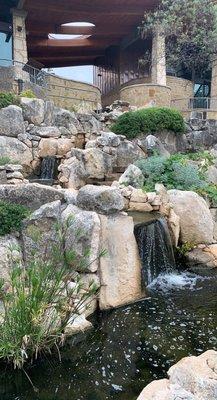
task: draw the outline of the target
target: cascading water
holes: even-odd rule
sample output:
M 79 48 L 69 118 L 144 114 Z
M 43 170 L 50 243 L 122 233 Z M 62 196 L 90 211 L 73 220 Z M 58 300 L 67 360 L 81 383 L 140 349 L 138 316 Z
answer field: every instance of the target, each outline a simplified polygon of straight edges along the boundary
M 41 167 L 41 171 L 40 178 L 43 179 L 47 180 L 54 179 L 56 163 L 56 158 L 54 157 L 46 157 L 42 159 Z
M 142 270 L 143 280 L 147 286 L 161 274 L 167 274 L 172 272 L 175 268 L 175 262 L 172 244 L 170 235 L 168 227 L 165 219 L 162 218 L 146 223 L 139 224 L 135 226 L 135 235 L 137 242 L 139 250 L 140 257 L 142 261 Z

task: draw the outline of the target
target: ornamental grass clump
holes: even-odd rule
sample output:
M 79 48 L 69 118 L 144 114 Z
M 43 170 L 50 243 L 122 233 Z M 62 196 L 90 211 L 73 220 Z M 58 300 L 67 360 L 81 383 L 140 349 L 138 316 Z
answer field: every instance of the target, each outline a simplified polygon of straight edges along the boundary
M 111 129 L 117 134 L 125 135 L 128 139 L 132 139 L 136 137 L 140 136 L 145 133 L 156 133 L 164 131 L 164 130 L 171 131 L 177 134 L 182 134 L 185 130 L 185 125 L 184 120 L 180 112 L 174 109 L 165 107 L 151 107 L 153 108 L 142 109 L 134 112 L 130 111 L 121 115 Z
M 1 316 L 0 331 L 0 360 L 14 366 L 17 369 L 23 369 L 27 376 L 28 376 L 23 366 L 27 363 L 31 363 L 44 354 L 56 351 L 60 357 L 59 347 L 63 345 L 65 337 L 64 331 L 68 324 L 72 324 L 75 319 L 88 308 L 99 288 L 94 281 L 90 281 L 88 285 L 82 284 L 79 274 L 72 267 L 72 261 L 80 269 L 82 265 L 85 269 L 88 263 L 85 258 L 80 257 L 76 261 L 76 256 L 74 251 L 66 252 L 64 235 L 66 231 L 62 227 L 57 227 L 58 232 L 59 242 L 53 247 L 53 251 L 41 256 L 36 252 L 32 254 L 32 259 L 24 265 L 19 261 L 12 268 L 9 281 L 5 282 L 2 278 L 0 282 L 0 299 L 3 305 L 3 311 Z M 103 255 L 104 251 L 99 256 Z

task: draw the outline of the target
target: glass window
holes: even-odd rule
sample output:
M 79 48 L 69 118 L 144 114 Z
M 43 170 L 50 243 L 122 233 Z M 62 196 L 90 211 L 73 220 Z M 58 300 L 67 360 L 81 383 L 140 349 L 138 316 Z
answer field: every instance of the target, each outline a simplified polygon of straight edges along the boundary
M 9 41 L 6 41 L 7 37 L 7 34 L 2 32 L 0 32 L 0 66 L 7 66 L 12 65 L 12 35 Z

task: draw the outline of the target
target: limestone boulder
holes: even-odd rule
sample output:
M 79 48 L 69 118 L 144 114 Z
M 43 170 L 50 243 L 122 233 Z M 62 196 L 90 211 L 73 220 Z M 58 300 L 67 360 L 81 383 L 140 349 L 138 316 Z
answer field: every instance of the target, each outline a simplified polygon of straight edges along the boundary
M 127 140 L 123 140 L 117 148 L 116 155 L 116 165 L 118 168 L 125 169 L 131 164 L 135 163 L 138 159 L 143 158 L 146 156 L 146 155 L 142 149 L 136 144 L 138 143 L 131 142 Z
M 76 157 L 72 157 L 70 158 L 65 160 L 58 168 L 59 172 L 60 170 L 59 179 L 60 183 L 65 187 L 76 190 L 77 189 L 79 189 L 85 185 L 86 176 L 86 172 L 83 163 L 79 161 Z
M 5 136 L 12 137 L 16 138 L 18 135 L 26 133 L 25 132 L 25 127 L 22 110 L 19 106 L 11 105 L 7 107 L 0 110 L 0 136 Z
M 0 278 L 2 278 L 6 281 L 8 281 L 13 267 L 17 266 L 22 264 L 22 253 L 21 249 L 20 244 L 17 238 L 11 235 L 7 235 L 3 237 L 0 237 Z
M 21 204 L 26 206 L 32 210 L 35 210 L 39 208 L 44 204 L 52 202 L 56 200 L 64 200 L 64 193 L 60 190 L 48 186 L 42 185 L 35 183 L 27 183 L 29 184 L 17 185 L 0 185 L 0 200 L 4 200 L 12 202 L 12 203 Z
M 31 149 L 22 142 L 15 138 L 3 136 L 0 136 L 0 157 L 7 157 L 12 161 L 27 167 L 30 167 L 33 157 Z
M 217 170 L 216 166 L 213 165 L 209 167 L 206 174 L 207 180 L 209 182 L 213 184 L 217 185 Z
M 146 138 L 140 139 L 138 140 L 138 144 L 143 150 L 143 151 L 149 155 L 153 155 L 156 152 L 160 155 L 165 157 L 169 157 L 171 155 L 163 145 L 162 143 L 156 136 L 152 135 L 148 135 Z
M 75 259 L 71 261 L 71 265 L 75 270 L 83 272 L 90 272 L 92 273 L 97 271 L 99 263 L 100 243 L 100 230 L 101 228 L 99 216 L 94 212 L 81 210 L 76 206 L 69 204 L 62 214 L 62 218 L 63 226 L 66 226 L 67 228 L 65 232 L 65 251 L 69 253 L 73 251 L 75 256 Z M 84 259 L 85 253 L 86 255 Z
M 70 133 L 72 135 L 76 135 L 80 132 L 82 132 L 82 128 L 76 116 L 76 114 L 67 110 L 61 109 L 56 109 L 56 111 L 54 114 L 54 125 L 56 125 L 58 127 L 63 127 L 67 129 Z
M 170 369 L 168 373 L 170 379 L 163 379 L 158 381 L 154 381 L 146 387 L 140 395 L 137 400 L 176 400 L 180 399 L 187 400 L 215 400 L 217 397 L 217 351 L 210 350 L 197 357 L 193 356 L 184 358 L 172 367 Z
M 60 138 L 58 139 L 57 148 L 57 155 L 60 156 L 64 156 L 72 149 L 73 145 L 73 143 L 71 139 L 65 138 Z
M 205 200 L 196 193 L 191 191 L 170 190 L 168 192 L 169 196 L 169 200 L 173 207 L 174 211 L 180 218 L 180 238 L 182 243 L 189 242 L 196 244 L 205 243 L 212 243 L 213 241 L 214 225 L 211 213 Z
M 40 127 L 36 127 L 38 128 L 34 129 L 34 135 L 39 136 L 42 138 L 59 138 L 61 135 L 61 133 L 57 126 L 42 126 Z M 31 135 L 31 132 L 30 133 Z
M 144 177 L 141 170 L 136 166 L 132 164 L 130 164 L 126 170 L 122 175 L 119 180 L 119 184 L 125 186 L 132 186 L 135 188 L 140 188 L 143 186 L 144 182 Z
M 41 125 L 44 121 L 45 115 L 45 103 L 43 100 L 36 98 L 35 99 L 22 97 L 24 98 L 21 98 L 21 104 L 23 111 L 24 120 L 31 124 L 37 125 Z
M 119 306 L 135 301 L 141 296 L 141 265 L 134 233 L 134 225 L 132 217 L 119 214 L 120 215 L 106 216 L 100 215 L 101 225 L 101 248 L 107 250 L 106 256 L 100 258 L 100 268 L 101 286 L 99 298 L 99 305 L 102 310 Z
M 119 146 L 121 142 L 121 138 L 119 136 L 112 132 L 101 132 L 101 134 L 97 139 L 97 144 L 100 146 L 117 147 Z
M 54 102 L 49 100 L 47 101 L 45 101 L 45 107 L 44 124 L 48 126 L 49 126 L 53 125 L 54 121 Z
M 213 219 L 214 227 L 214 238 L 217 242 L 217 208 L 210 208 L 210 211 Z
M 192 271 L 202 275 L 209 275 L 216 274 L 217 272 L 217 244 L 214 244 L 210 245 L 199 245 L 195 248 L 186 254 L 187 264 L 188 266 Z
M 61 219 L 61 204 L 60 199 L 51 203 L 44 204 L 37 210 L 32 213 L 30 217 L 23 222 L 22 235 L 22 241 L 24 257 L 25 262 L 29 262 L 35 257 L 39 258 L 41 261 L 50 259 L 48 258 L 52 256 L 54 250 L 59 249 L 60 255 L 62 251 L 61 240 L 59 237 L 57 227 L 60 223 Z M 57 261 L 56 261 L 58 266 L 58 259 Z
M 49 138 L 51 139 L 46 138 L 42 138 L 39 144 L 38 151 L 38 156 L 42 158 L 47 157 L 51 157 L 57 155 L 58 151 L 58 140 L 54 138 Z
M 84 167 L 86 171 L 86 174 L 88 178 L 101 179 L 103 179 L 108 173 L 112 171 L 112 163 L 113 159 L 110 155 L 106 154 L 99 149 L 95 148 L 89 148 L 91 149 L 84 150 L 83 153 L 83 157 Z
M 77 203 L 78 207 L 86 210 L 95 211 L 104 214 L 111 214 L 115 213 L 124 209 L 124 199 L 121 193 L 118 189 L 114 187 L 102 186 L 100 187 L 92 185 L 87 185 L 79 190 L 77 198 Z

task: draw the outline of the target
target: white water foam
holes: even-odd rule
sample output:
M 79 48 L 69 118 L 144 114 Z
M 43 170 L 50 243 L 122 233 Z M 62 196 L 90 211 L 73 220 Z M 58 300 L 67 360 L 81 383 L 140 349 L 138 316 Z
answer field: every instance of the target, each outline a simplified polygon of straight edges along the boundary
M 170 272 L 172 273 L 164 274 L 160 274 L 157 278 L 152 281 L 148 287 L 150 289 L 159 290 L 165 292 L 172 290 L 181 290 L 185 289 L 194 290 L 198 281 L 201 281 L 206 279 L 198 275 L 188 272 L 179 273 L 177 272 Z

